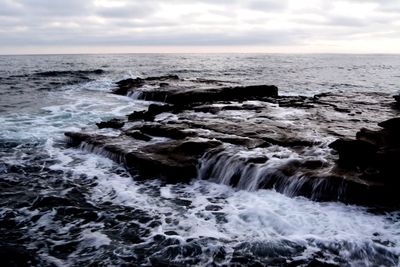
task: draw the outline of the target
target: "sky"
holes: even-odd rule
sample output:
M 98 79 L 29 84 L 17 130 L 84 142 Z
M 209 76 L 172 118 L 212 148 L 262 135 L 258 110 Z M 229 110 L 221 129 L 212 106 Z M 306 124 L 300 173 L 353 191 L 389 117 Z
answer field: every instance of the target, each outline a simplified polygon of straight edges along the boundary
M 205 52 L 250 52 L 273 53 L 400 53 L 400 0 L 233 0 L 0 0 L 0 54 L 82 53 Z

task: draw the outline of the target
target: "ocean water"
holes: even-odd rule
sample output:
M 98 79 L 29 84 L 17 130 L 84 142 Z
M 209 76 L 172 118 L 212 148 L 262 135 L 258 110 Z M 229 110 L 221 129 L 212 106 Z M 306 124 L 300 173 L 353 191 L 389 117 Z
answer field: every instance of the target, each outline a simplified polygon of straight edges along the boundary
M 13 258 L 16 265 L 55 266 L 116 266 L 120 265 L 221 266 L 229 265 L 278 266 L 318 266 L 323 263 L 344 266 L 398 266 L 400 253 L 400 213 L 396 211 L 379 211 L 360 206 L 331 202 L 318 203 L 301 197 L 289 197 L 270 190 L 247 191 L 234 189 L 225 185 L 196 179 L 190 184 L 167 185 L 157 180 L 143 182 L 126 172 L 123 167 L 104 156 L 69 147 L 64 137 L 63 132 L 93 127 L 95 122 L 125 115 L 135 110 L 141 110 L 148 106 L 147 102 L 110 94 L 115 82 L 124 78 L 176 74 L 183 78 L 202 78 L 232 81 L 241 84 L 276 84 L 281 95 L 312 95 L 323 92 L 350 92 L 355 91 L 397 93 L 400 88 L 400 55 L 283 55 L 229 54 L 194 55 L 186 54 L 128 54 L 124 55 L 76 55 L 0 56 L 0 230 L 0 260 L 10 263 Z

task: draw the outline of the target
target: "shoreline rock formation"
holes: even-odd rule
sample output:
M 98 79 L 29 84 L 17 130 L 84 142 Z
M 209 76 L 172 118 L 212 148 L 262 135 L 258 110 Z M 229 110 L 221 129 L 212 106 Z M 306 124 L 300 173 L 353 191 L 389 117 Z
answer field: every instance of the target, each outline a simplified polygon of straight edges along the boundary
M 382 196 L 388 202 L 399 201 L 398 192 L 397 192 L 400 185 L 400 177 L 398 172 L 398 168 L 400 161 L 400 117 L 396 117 L 377 124 L 383 129 L 375 130 L 371 130 L 364 128 L 357 132 L 355 139 L 338 139 L 329 146 L 339 153 L 338 167 L 348 171 L 352 171 L 359 179 L 381 183 L 384 188 Z
M 362 130 L 355 141 L 351 138 L 358 129 L 374 126 L 384 118 L 395 117 L 399 112 L 390 108 L 391 98 L 388 94 L 357 92 L 351 95 L 326 93 L 312 97 L 298 96 L 279 96 L 277 87 L 270 85 L 241 86 L 226 81 L 191 79 L 182 79 L 174 75 L 167 76 L 131 79 L 120 81 L 113 93 L 149 101 L 149 106 L 147 110 L 133 112 L 124 119 L 115 119 L 97 124 L 99 128 L 108 127 L 113 128 L 111 133 L 95 129 L 82 132 L 69 132 L 65 133 L 72 145 L 105 155 L 125 165 L 135 177 L 143 179 L 158 178 L 170 183 L 187 182 L 193 179 L 204 179 L 246 190 L 271 188 L 290 196 L 303 196 L 320 201 L 339 201 L 371 205 L 390 204 L 400 204 L 393 188 L 395 177 L 386 177 L 395 172 L 398 144 L 396 137 L 398 121 L 387 121 L 380 125 L 385 129 Z M 338 151 L 338 156 L 331 152 Z M 396 145 L 393 153 L 392 146 Z

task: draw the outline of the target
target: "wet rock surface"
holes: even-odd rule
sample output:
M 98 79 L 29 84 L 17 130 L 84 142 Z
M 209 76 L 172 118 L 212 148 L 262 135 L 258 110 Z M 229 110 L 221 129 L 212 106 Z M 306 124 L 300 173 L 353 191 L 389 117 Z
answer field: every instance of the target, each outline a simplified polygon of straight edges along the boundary
M 256 190 L 270 184 L 262 174 L 281 173 L 281 181 L 302 181 L 296 174 L 311 178 L 331 171 L 340 157 L 327 145 L 339 138 L 354 139 L 358 129 L 381 130 L 377 123 L 397 116 L 393 97 L 377 93 L 360 93 L 356 90 L 395 93 L 400 60 L 394 56 L 358 56 L 242 55 L 102 55 L 2 57 L 0 104 L 0 252 L 0 266 L 264 266 L 399 266 L 399 208 L 366 207 L 336 202 L 318 202 L 302 197 L 290 197 L 312 191 L 316 199 L 329 195 L 326 188 L 321 188 L 321 195 L 311 186 L 283 185 L 277 190 Z M 184 183 L 167 183 L 156 174 L 153 180 L 135 174 L 140 168 L 136 166 L 127 171 L 117 149 L 126 141 L 130 148 L 159 144 L 194 140 L 216 140 L 223 143 L 198 157 L 197 176 Z M 279 85 L 279 94 L 316 94 L 322 92 L 335 92 L 335 94 L 321 94 L 318 98 L 295 96 L 268 97 L 255 100 L 228 100 L 179 106 L 165 103 L 140 100 L 140 92 L 185 85 L 189 89 L 235 87 L 262 83 Z M 110 81 L 134 75 L 161 75 L 168 72 L 179 75 L 179 79 L 145 81 L 145 86 L 129 91 L 130 97 L 110 94 Z M 116 144 L 107 153 L 100 142 L 96 145 L 80 144 L 81 148 L 69 146 L 64 137 L 66 130 L 107 138 Z M 123 118 L 123 128 L 98 128 L 94 122 L 107 121 L 112 118 Z M 332 183 L 336 178 L 353 177 L 354 170 L 341 167 L 333 175 L 324 177 Z M 285 137 L 308 142 L 293 142 L 284 146 L 284 142 L 274 142 L 283 133 Z M 271 129 L 265 139 L 256 138 L 262 129 Z M 137 116 L 130 121 L 124 116 L 136 112 Z M 217 126 L 227 124 L 238 133 Z M 253 130 L 258 132 L 253 136 L 243 135 Z M 200 127 L 207 122 L 212 129 Z
M 97 123 L 96 124 L 99 129 L 106 128 L 111 128 L 118 129 L 123 127 L 124 126 L 124 122 L 122 120 L 114 118 L 108 121 L 104 121 Z
M 399 107 L 400 107 L 400 94 L 396 95 L 392 97 L 394 98 L 396 102 L 396 106 Z
M 338 166 L 344 169 L 353 171 L 362 181 L 373 181 L 380 184 L 384 189 L 380 198 L 384 199 L 388 202 L 393 202 L 397 205 L 399 200 L 397 194 L 400 183 L 398 172 L 398 165 L 400 161 L 400 118 L 396 117 L 377 124 L 383 129 L 375 130 L 371 130 L 364 128 L 357 132 L 356 139 L 339 139 L 329 145 L 339 153 Z
M 270 97 L 277 97 L 278 93 L 278 87 L 271 85 L 230 86 L 232 83 L 214 81 L 192 80 L 184 80 L 175 75 L 169 75 L 165 76 L 130 79 L 123 80 L 117 83 L 117 88 L 113 90 L 114 94 L 133 96 L 136 98 L 151 101 L 156 101 L 169 103 L 178 106 L 185 106 L 197 103 L 211 103 L 217 101 L 240 101 Z M 164 82 L 169 80 L 169 83 Z
M 312 97 L 298 96 L 279 96 L 277 87 L 268 85 L 240 86 L 226 82 L 183 79 L 173 75 L 132 79 L 119 81 L 114 93 L 151 101 L 147 110 L 133 112 L 123 121 L 117 120 L 122 125 L 111 134 L 104 134 L 93 131 L 66 133 L 72 145 L 77 145 L 95 152 L 101 152 L 122 163 L 133 173 L 138 172 L 145 178 L 153 177 L 162 178 L 169 182 L 186 182 L 194 178 L 205 179 L 247 190 L 271 188 L 291 196 L 299 195 L 322 201 L 339 201 L 374 205 L 388 203 L 388 198 L 397 201 L 390 189 L 394 184 L 387 182 L 394 180 L 395 164 L 398 151 L 396 134 L 399 126 L 397 119 L 386 121 L 377 126 L 380 121 L 399 115 L 397 111 L 391 107 L 391 96 L 383 93 L 354 92 L 350 95 L 338 93 L 323 93 Z M 361 130 L 357 135 L 357 140 L 351 139 L 359 128 L 369 128 L 373 130 Z M 339 157 L 335 154 L 333 150 L 338 151 Z

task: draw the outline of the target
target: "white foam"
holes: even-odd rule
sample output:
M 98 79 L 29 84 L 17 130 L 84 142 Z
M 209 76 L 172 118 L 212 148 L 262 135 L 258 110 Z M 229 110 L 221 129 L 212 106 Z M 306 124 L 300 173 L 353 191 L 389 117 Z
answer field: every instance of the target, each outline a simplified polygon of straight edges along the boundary
M 235 190 L 230 187 L 200 180 L 190 184 L 185 184 L 161 186 L 157 181 L 140 183 L 136 181 L 117 164 L 108 158 L 75 149 L 56 146 L 57 142 L 62 139 L 62 133 L 67 129 L 76 129 L 103 118 L 126 115 L 127 111 L 138 110 L 143 107 L 139 102 L 126 101 L 124 97 L 107 96 L 103 91 L 87 90 L 71 90 L 60 96 L 60 104 L 45 108 L 46 114 L 21 114 L 0 118 L 3 129 L 2 134 L 22 138 L 32 138 L 47 139 L 44 148 L 57 163 L 50 166 L 50 169 L 70 172 L 73 177 L 68 179 L 80 178 L 82 174 L 98 183 L 86 197 L 93 203 L 110 201 L 116 204 L 139 208 L 151 214 L 160 216 L 162 224 L 151 230 L 153 235 L 170 230 L 177 232 L 181 239 L 207 237 L 220 238 L 225 245 L 232 246 L 241 242 L 256 241 L 278 242 L 282 240 L 289 240 L 307 247 L 305 254 L 321 250 L 319 245 L 332 246 L 346 243 L 341 252 L 341 256 L 351 261 L 354 254 L 372 252 L 378 248 L 400 255 L 400 223 L 392 218 L 398 216 L 397 212 L 384 215 L 375 215 L 368 212 L 365 208 L 337 203 L 318 203 L 299 197 L 291 198 L 270 190 L 260 190 L 253 192 Z M 99 247 L 111 244 L 111 238 L 101 231 L 103 225 L 87 225 L 80 237 L 85 246 Z M 255 150 L 251 152 L 241 151 L 238 155 L 244 157 L 258 155 L 265 155 L 273 159 L 269 164 L 279 164 L 281 160 L 292 159 L 298 157 L 294 151 L 273 146 L 262 150 Z M 30 231 L 40 232 L 40 227 L 67 233 L 72 225 L 66 225 L 62 228 L 54 224 L 54 210 L 42 215 Z M 317 148 L 313 148 L 308 152 L 310 157 L 324 157 L 327 153 L 322 146 Z M 177 198 L 192 202 L 188 207 L 176 204 Z M 366 255 L 364 265 L 371 265 L 372 260 Z M 217 211 L 208 210 L 210 205 L 218 206 Z M 232 117 L 242 115 L 230 111 Z M 382 244 L 386 242 L 393 244 L 388 246 Z M 53 261 L 62 266 L 63 262 Z M 282 114 L 288 118 L 291 114 Z M 249 190 L 256 187 L 249 185 Z
M 349 251 L 343 253 L 342 257 L 349 257 L 355 253 L 368 251 L 374 247 L 383 247 L 389 251 L 400 255 L 400 240 L 399 223 L 394 223 L 389 216 L 375 215 L 367 212 L 366 208 L 338 203 L 317 203 L 301 197 L 290 198 L 271 190 L 259 190 L 254 192 L 242 191 L 236 191 L 230 187 L 216 184 L 205 181 L 198 181 L 188 185 L 168 185 L 160 188 L 160 197 L 147 192 L 155 189 L 141 190 L 147 187 L 151 188 L 158 187 L 157 182 L 137 184 L 131 177 L 113 174 L 107 170 L 115 164 L 98 156 L 87 157 L 80 155 L 84 159 L 82 167 L 77 166 L 75 171 L 97 176 L 98 185 L 94 189 L 91 196 L 94 201 L 110 201 L 120 205 L 136 207 L 161 216 L 163 224 L 159 227 L 154 229 L 154 234 L 172 230 L 177 232 L 182 239 L 189 238 L 211 237 L 237 242 L 258 241 L 278 242 L 283 239 L 288 240 L 307 247 L 304 255 L 320 250 L 320 245 L 331 246 L 338 244 L 347 244 Z M 188 207 L 184 207 L 174 204 L 176 199 L 185 199 L 193 203 Z M 206 210 L 207 205 L 217 205 L 221 209 L 215 212 Z M 384 247 L 378 243 L 388 241 L 393 243 L 392 247 Z M 178 221 L 178 224 L 171 224 L 166 222 L 166 218 Z M 222 216 L 224 221 L 219 223 L 218 216 Z
M 400 222 L 394 222 L 391 217 L 397 214 L 377 215 L 368 212 L 366 208 L 334 202 L 322 203 L 315 202 L 301 197 L 290 198 L 271 190 L 259 190 L 254 192 L 244 191 L 237 191 L 230 187 L 205 181 L 197 181 L 191 184 L 168 185 L 160 187 L 157 181 L 145 183 L 138 183 L 126 173 L 115 174 L 115 169 L 118 165 L 107 158 L 72 149 L 61 149 L 53 148 L 53 155 L 57 158 L 65 161 L 51 168 L 69 170 L 74 172 L 77 177 L 84 173 L 89 177 L 97 177 L 97 183 L 89 197 L 95 202 L 100 202 L 110 201 L 116 204 L 140 208 L 150 213 L 158 214 L 163 218 L 171 218 L 179 221 L 177 225 L 165 223 L 155 230 L 154 234 L 170 230 L 176 231 L 183 238 L 213 237 L 240 242 L 252 240 L 277 240 L 286 239 L 301 244 L 305 244 L 318 251 L 317 244 L 322 243 L 327 245 L 340 242 L 348 242 L 354 246 L 354 250 L 363 248 L 366 244 L 382 246 L 372 240 L 389 241 L 393 243 L 392 247 L 384 248 L 400 255 Z M 191 202 L 190 207 L 183 207 L 175 204 L 175 199 L 185 199 Z M 218 205 L 220 210 L 214 212 L 205 208 L 210 205 Z M 79 158 L 72 169 L 70 165 L 72 158 Z M 159 188 L 160 196 L 150 192 Z M 225 218 L 223 222 L 219 222 L 218 214 Z M 42 218 L 43 225 L 47 224 L 49 220 Z
M 111 239 L 107 237 L 108 236 L 98 231 L 95 231 L 87 229 L 81 233 L 81 238 L 82 244 L 81 242 L 80 246 L 85 247 L 94 247 L 98 249 L 102 246 L 108 245 L 111 243 Z
M 351 262 L 355 256 L 361 253 L 377 253 L 376 248 L 381 248 L 396 254 L 400 255 L 400 240 L 399 223 L 394 223 L 389 216 L 375 215 L 367 212 L 365 208 L 337 203 L 317 203 L 304 198 L 290 198 L 271 190 L 259 190 L 254 192 L 242 191 L 236 191 L 230 187 L 205 181 L 199 181 L 186 185 L 174 185 L 160 186 L 157 181 L 146 183 L 138 183 L 126 173 L 115 174 L 116 164 L 110 160 L 97 155 L 89 154 L 71 149 L 57 151 L 62 155 L 60 159 L 65 157 L 78 158 L 78 164 L 75 159 L 74 168 L 70 166 L 70 158 L 66 162 L 65 170 L 72 170 L 77 177 L 81 174 L 86 174 L 91 180 L 95 175 L 97 183 L 88 197 L 95 203 L 110 201 L 116 204 L 138 208 L 161 218 L 162 224 L 158 227 L 150 229 L 154 232 L 150 236 L 170 231 L 176 231 L 180 239 L 209 237 L 232 242 L 232 246 L 241 242 L 267 242 L 279 244 L 282 240 L 289 240 L 307 248 L 299 258 L 306 258 L 314 252 L 322 250 L 320 246 L 344 246 L 340 256 Z M 109 244 L 109 239 L 100 232 L 99 236 L 94 237 L 95 244 L 99 246 Z M 176 199 L 184 199 L 192 203 L 189 207 L 174 204 Z M 217 205 L 221 209 L 215 212 L 205 209 L 210 205 Z M 371 266 L 373 260 L 366 257 L 364 266 Z M 380 245 L 380 243 L 391 242 L 391 247 Z M 160 196 L 151 192 L 160 188 Z M 172 220 L 179 223 L 170 223 Z M 43 219 L 44 224 L 49 223 Z

